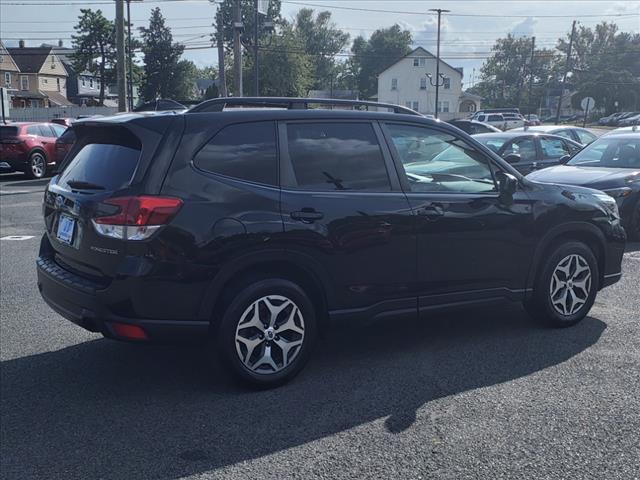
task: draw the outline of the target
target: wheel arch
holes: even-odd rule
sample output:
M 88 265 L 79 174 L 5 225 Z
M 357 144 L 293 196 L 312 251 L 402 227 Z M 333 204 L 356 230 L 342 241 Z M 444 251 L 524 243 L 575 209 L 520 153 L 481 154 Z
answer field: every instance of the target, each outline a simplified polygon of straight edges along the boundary
M 334 294 L 331 288 L 328 275 L 324 269 L 312 259 L 301 253 L 280 250 L 268 252 L 263 251 L 243 256 L 230 263 L 219 272 L 209 286 L 201 304 L 200 315 L 204 318 L 210 318 L 213 323 L 220 317 L 233 298 L 233 292 L 250 282 L 265 278 L 280 278 L 291 281 L 299 285 L 311 299 L 317 311 L 320 324 L 324 322 L 329 307 L 333 302 Z
M 561 243 L 571 241 L 579 241 L 584 243 L 590 247 L 594 254 L 598 263 L 599 278 L 598 279 L 598 290 L 603 284 L 604 278 L 605 256 L 605 236 L 599 228 L 592 224 L 585 222 L 570 222 L 565 224 L 555 226 L 545 234 L 535 250 L 527 278 L 527 282 L 528 298 L 532 295 L 536 279 L 539 273 L 542 259 L 554 248 Z

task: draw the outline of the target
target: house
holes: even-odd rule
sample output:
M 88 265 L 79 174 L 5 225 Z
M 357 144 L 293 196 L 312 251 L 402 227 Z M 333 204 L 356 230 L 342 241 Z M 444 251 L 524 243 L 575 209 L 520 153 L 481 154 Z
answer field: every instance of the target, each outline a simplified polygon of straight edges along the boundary
M 422 47 L 418 47 L 388 67 L 379 74 L 377 100 L 381 102 L 405 106 L 424 114 L 433 114 L 435 110 L 435 94 L 436 88 L 431 82 L 436 82 L 436 57 Z M 440 80 L 438 107 L 439 117 L 445 120 L 463 116 L 480 108 L 480 97 L 462 91 L 463 70 L 452 66 L 440 59 Z
M 74 57 L 75 49 L 66 47 L 65 48 L 61 40 L 56 47 L 52 47 L 52 51 L 60 60 L 63 64 L 68 74 L 67 85 L 67 97 L 70 102 L 78 105 L 95 106 L 99 104 L 100 90 L 100 78 L 87 71 L 77 72 L 74 63 Z M 114 96 L 110 94 L 109 86 L 105 84 L 104 98 L 108 99 Z M 109 106 L 117 106 L 117 103 L 111 105 L 108 101 L 104 104 Z
M 10 97 L 19 89 L 19 74 L 20 70 L 11 56 L 1 41 L 0 43 L 0 85 L 8 90 Z
M 359 92 L 356 90 L 347 90 L 334 89 L 330 90 L 310 90 L 308 93 L 308 98 L 330 99 L 359 100 Z
M 12 97 L 11 103 L 13 108 L 67 106 L 71 104 L 66 97 L 66 85 L 68 72 L 56 54 L 52 51 L 52 47 L 25 47 L 25 42 L 21 40 L 18 48 L 7 48 L 6 50 L 19 70 L 17 89 L 11 93 Z

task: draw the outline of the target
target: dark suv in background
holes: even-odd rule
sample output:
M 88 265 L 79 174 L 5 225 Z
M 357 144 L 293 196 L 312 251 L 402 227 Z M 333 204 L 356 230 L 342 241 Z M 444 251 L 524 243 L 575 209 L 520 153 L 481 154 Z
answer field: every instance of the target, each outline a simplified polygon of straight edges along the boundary
M 274 98 L 240 98 L 208 100 L 183 114 L 132 114 L 74 123 L 76 140 L 61 169 L 46 189 L 43 208 L 46 227 L 37 262 L 39 290 L 51 308 L 80 326 L 111 338 L 141 342 L 210 339 L 230 369 L 239 377 L 257 386 L 274 386 L 292 378 L 307 362 L 320 327 L 329 319 L 425 317 L 434 309 L 485 304 L 504 300 L 521 301 L 536 319 L 557 327 L 573 325 L 586 316 L 598 290 L 619 280 L 625 237 L 614 199 L 595 190 L 529 182 L 495 153 L 452 126 L 420 116 L 402 107 L 362 102 Z M 342 107 L 335 109 L 309 108 L 316 105 Z

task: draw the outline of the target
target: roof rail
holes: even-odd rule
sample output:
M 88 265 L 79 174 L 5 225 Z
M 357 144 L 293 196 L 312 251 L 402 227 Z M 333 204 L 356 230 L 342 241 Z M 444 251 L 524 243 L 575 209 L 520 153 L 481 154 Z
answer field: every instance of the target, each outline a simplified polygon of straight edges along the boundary
M 226 107 L 235 106 L 258 107 L 267 107 L 291 109 L 309 109 L 311 105 L 351 106 L 356 107 L 372 107 L 385 108 L 397 113 L 412 115 L 420 115 L 419 113 L 409 108 L 393 104 L 356 100 L 334 99 L 302 98 L 276 97 L 224 97 L 205 101 L 189 109 L 187 113 L 216 112 L 222 112 Z

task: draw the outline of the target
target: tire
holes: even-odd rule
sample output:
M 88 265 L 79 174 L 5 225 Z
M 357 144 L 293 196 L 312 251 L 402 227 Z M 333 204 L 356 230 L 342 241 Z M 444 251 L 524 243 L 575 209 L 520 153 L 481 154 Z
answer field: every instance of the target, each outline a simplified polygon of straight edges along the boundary
M 598 290 L 599 274 L 597 260 L 591 249 L 583 243 L 575 241 L 571 241 L 558 246 L 547 256 L 536 280 L 532 299 L 525 303 L 525 308 L 533 319 L 545 325 L 559 328 L 568 327 L 576 324 L 584 318 L 592 307 Z
M 316 313 L 312 302 L 302 289 L 296 284 L 287 280 L 271 278 L 258 281 L 242 288 L 225 310 L 218 328 L 216 342 L 221 359 L 237 379 L 255 388 L 263 389 L 276 387 L 289 381 L 302 369 L 309 360 L 317 335 Z
M 28 177 L 32 179 L 40 179 L 45 177 L 47 172 L 47 161 L 44 153 L 37 151 L 30 154 L 25 172 Z

